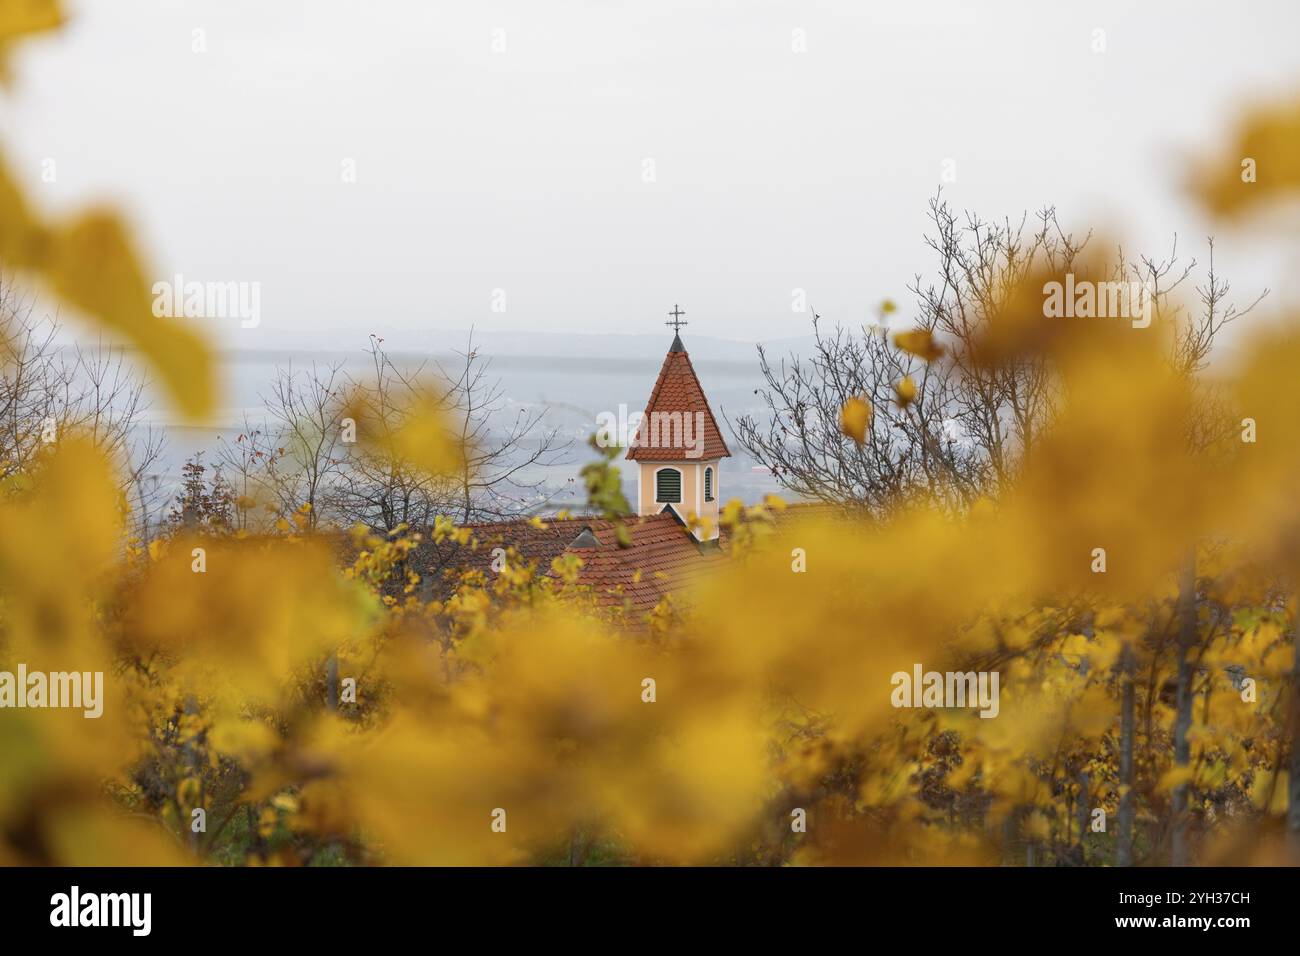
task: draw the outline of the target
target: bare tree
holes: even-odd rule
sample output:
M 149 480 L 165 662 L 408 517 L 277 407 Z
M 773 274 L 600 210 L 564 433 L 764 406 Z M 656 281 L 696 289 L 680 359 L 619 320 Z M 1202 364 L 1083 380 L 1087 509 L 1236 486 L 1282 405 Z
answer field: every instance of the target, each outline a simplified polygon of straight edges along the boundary
M 1077 267 L 1092 234 L 1077 239 L 1062 229 L 1052 207 L 1014 222 L 990 223 L 968 214 L 962 221 L 938 195 L 929 204 L 933 232 L 925 241 L 938 259 L 937 277 L 925 284 L 919 274 L 910 289 L 918 306 L 910 327 L 926 331 L 945 348 L 942 356 L 928 362 L 893 346 L 883 325 L 866 325 L 861 331 L 825 330 L 814 313 L 815 345 L 811 356 L 772 359 L 761 346 L 758 359 L 767 386 L 758 391 L 767 416 L 742 415 L 731 425 L 742 446 L 790 491 L 802 498 L 855 505 L 877 513 L 921 493 L 940 505 L 959 510 L 981 495 L 997 495 L 1014 481 L 1036 441 L 1057 415 L 1061 387 L 1048 356 L 1034 352 L 989 363 L 979 347 L 995 319 L 1035 275 L 1068 273 Z M 1154 322 L 1172 328 L 1169 365 L 1196 387 L 1201 409 L 1188 423 L 1188 439 L 1199 449 L 1222 440 L 1225 416 L 1217 413 L 1221 400 L 1211 387 L 1195 380 L 1209 362 L 1215 339 L 1226 325 L 1248 313 L 1259 300 L 1240 310 L 1228 302 L 1229 286 L 1214 273 L 1212 240 L 1210 266 L 1198 311 L 1182 306 L 1174 294 L 1197 264 L 1180 265 L 1176 238 L 1168 258 L 1127 260 L 1121 248 L 1106 280 L 1138 282 L 1151 302 Z M 841 433 L 840 411 L 853 397 L 865 400 L 875 410 L 860 446 Z M 907 378 L 915 385 L 914 398 L 900 401 L 896 387 Z
M 544 425 L 544 410 L 530 410 L 521 406 L 508 419 L 504 410 L 508 402 L 499 379 L 486 378 L 492 361 L 479 355 L 471 335 L 465 351 L 455 353 L 460 360 L 454 368 L 438 364 L 440 375 L 452 384 L 448 392 L 449 418 L 457 423 L 458 443 L 464 451 L 464 463 L 455 483 L 459 498 L 458 519 L 463 523 L 508 517 L 536 504 L 545 480 L 540 477 L 528 478 L 529 471 L 565 463 L 570 441 L 560 439 L 558 430 Z
M 508 403 L 500 381 L 486 377 L 491 363 L 477 351 L 471 338 L 464 352 L 456 352 L 456 363 L 419 360 L 404 368 L 382 348 L 382 339 L 371 336 L 369 377 L 349 382 L 349 401 L 362 406 L 367 428 L 377 433 L 344 449 L 344 462 L 331 476 L 326 502 L 330 512 L 339 522 L 390 531 L 401 525 L 424 527 L 441 514 L 465 523 L 487 521 L 522 513 L 535 506 L 545 484 L 545 476 L 534 472 L 563 462 L 569 443 L 560 439 L 557 430 L 545 426 L 543 412 L 520 409 L 510 418 L 504 410 Z M 448 437 L 464 454 L 457 473 L 431 475 L 397 453 L 392 439 L 411 415 L 411 408 L 431 392 L 435 408 L 453 431 Z
M 366 380 L 349 382 L 346 415 L 363 431 L 362 440 L 347 447 L 346 462 L 328 496 L 331 512 L 344 525 L 361 524 L 376 530 L 393 531 L 400 526 L 421 527 L 432 524 L 437 515 L 450 513 L 458 501 L 452 483 L 446 477 L 429 473 L 397 453 L 395 439 L 419 397 L 426 377 L 427 359 L 406 370 L 383 350 L 381 337 L 370 336 L 370 375 Z
M 929 205 L 935 233 L 925 239 L 940 261 L 937 282 L 922 286 L 920 275 L 912 287 L 919 307 L 915 326 L 952 343 L 942 361 L 927 362 L 892 346 L 883 325 L 869 325 L 858 334 L 839 328 L 825 333 L 814 316 L 815 352 L 809 361 L 793 356 L 774 365 L 761 347 L 758 355 L 767 387 L 759 392 L 770 414 L 767 422 L 743 415 L 732 426 L 742 446 L 796 495 L 823 501 L 853 503 L 877 512 L 920 492 L 947 506 L 961 508 L 978 495 L 996 490 L 1013 477 L 1020 458 L 1054 413 L 1056 396 L 1044 359 L 1033 358 L 994 364 L 977 362 L 974 345 L 998 310 L 1036 268 L 1068 269 L 1087 241 L 1076 241 L 1058 227 L 1054 210 L 1039 212 L 1033 231 L 1026 234 L 1026 222 L 993 224 L 969 216 L 963 224 L 938 196 Z M 862 446 L 849 441 L 839 430 L 840 411 L 850 398 L 864 398 L 875 410 Z M 896 385 L 909 377 L 915 383 L 915 398 L 909 403 L 896 401 Z
M 343 464 L 340 423 L 343 416 L 344 396 L 342 362 L 321 366 L 313 363 L 308 370 L 279 369 L 268 393 L 261 395 L 268 421 L 256 427 L 245 416 L 244 429 L 234 440 L 220 440 L 219 461 L 246 506 L 259 499 L 280 515 L 305 514 L 308 528 L 315 528 L 320 520 L 323 504 Z
M 246 413 L 240 434 L 232 439 L 219 435 L 217 447 L 217 466 L 231 487 L 234 498 L 231 521 L 235 531 L 265 531 L 273 524 L 272 518 L 279 512 L 281 496 L 268 489 L 269 479 L 268 461 L 276 454 L 275 436 L 268 433 L 269 423 L 255 424 Z
M 117 467 L 123 496 L 133 507 L 136 534 L 147 539 L 153 526 L 153 515 L 161 506 L 166 494 L 154 474 L 163 450 L 163 435 L 143 421 L 148 408 L 145 396 L 146 380 L 127 365 L 124 351 L 99 342 L 91 346 L 60 344 L 60 325 L 55 319 L 34 317 L 34 302 L 11 284 L 0 279 L 0 489 L 17 487 L 61 437 L 75 434 L 90 441 Z

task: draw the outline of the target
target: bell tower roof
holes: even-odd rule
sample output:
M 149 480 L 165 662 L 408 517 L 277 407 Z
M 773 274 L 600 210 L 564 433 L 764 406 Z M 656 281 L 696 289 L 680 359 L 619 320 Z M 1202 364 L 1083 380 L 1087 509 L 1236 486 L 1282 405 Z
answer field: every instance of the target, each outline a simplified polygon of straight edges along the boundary
M 628 460 L 653 461 L 707 461 L 731 456 L 677 329 L 678 323 L 669 322 L 675 326 L 675 335 L 645 409 L 645 414 L 626 456 Z M 700 419 L 696 413 L 702 415 L 702 453 L 694 453 L 700 446 L 701 440 L 694 430 Z M 682 426 L 691 429 L 691 443 L 681 442 Z M 667 427 L 665 423 L 675 421 L 669 417 L 676 414 L 682 425 Z

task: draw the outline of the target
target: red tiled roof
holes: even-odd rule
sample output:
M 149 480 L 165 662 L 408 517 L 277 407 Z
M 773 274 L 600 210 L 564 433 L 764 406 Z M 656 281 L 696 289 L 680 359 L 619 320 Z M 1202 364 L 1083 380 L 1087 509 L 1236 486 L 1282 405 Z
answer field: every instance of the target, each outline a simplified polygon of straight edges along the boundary
M 624 608 L 637 615 L 652 611 L 666 595 L 672 594 L 678 605 L 689 606 L 691 587 L 730 560 L 729 531 L 723 526 L 715 543 L 698 543 L 674 514 L 667 511 L 647 517 L 627 516 L 623 521 L 633 546 L 618 549 L 615 520 L 587 516 L 542 520 L 539 526 L 524 518 L 467 526 L 472 536 L 471 544 L 437 543 L 426 536 L 408 560 L 412 569 L 445 597 L 454 585 L 456 576 L 465 571 L 479 571 L 491 579 L 494 548 L 514 548 L 524 561 L 534 562 L 541 574 L 549 574 L 552 560 L 568 552 L 584 561 L 578 579 L 603 607 Z M 860 516 L 840 505 L 806 503 L 789 505 L 783 512 L 773 512 L 778 535 L 786 533 L 804 520 L 842 520 L 845 528 L 862 527 Z M 598 547 L 574 547 L 584 528 L 590 528 Z
M 708 460 L 731 456 L 686 351 L 675 342 L 674 349 L 667 354 L 645 410 L 645 416 L 626 455 L 627 460 L 659 461 Z M 687 454 L 698 447 L 698 436 L 692 432 L 692 442 L 688 445 L 681 441 L 674 442 L 670 430 L 661 427 L 657 445 L 650 447 L 649 442 L 655 438 L 649 427 L 652 413 L 685 413 L 690 415 L 690 427 L 694 429 L 696 411 L 703 414 L 703 449 L 701 455 Z
M 632 548 L 617 548 L 616 532 L 613 522 L 600 522 L 591 526 L 600 548 L 568 549 L 585 562 L 579 574 L 579 582 L 593 589 L 602 604 L 626 604 L 632 611 L 649 612 L 669 593 L 683 603 L 688 603 L 691 587 L 728 558 L 720 542 L 699 543 L 670 511 L 632 521 L 626 524 L 632 540 Z
M 657 515 L 622 519 L 633 544 L 628 548 L 618 548 L 615 521 L 592 517 L 544 519 L 541 527 L 520 519 L 470 527 L 476 546 L 420 545 L 413 567 L 422 576 L 442 570 L 479 570 L 489 575 L 494 547 L 513 547 L 525 561 L 535 561 L 539 571 L 547 574 L 552 560 L 567 552 L 577 556 L 584 562 L 577 578 L 603 606 L 624 607 L 635 613 L 649 612 L 669 593 L 684 604 L 692 585 L 711 569 L 727 559 L 723 541 L 702 544 L 696 541 L 676 516 L 666 511 Z M 584 529 L 589 527 L 600 546 L 593 548 L 571 546 Z

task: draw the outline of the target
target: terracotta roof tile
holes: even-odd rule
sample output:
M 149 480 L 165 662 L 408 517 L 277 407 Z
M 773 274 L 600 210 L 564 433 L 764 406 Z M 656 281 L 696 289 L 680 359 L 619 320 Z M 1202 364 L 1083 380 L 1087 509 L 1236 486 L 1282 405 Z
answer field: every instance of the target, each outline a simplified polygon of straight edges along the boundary
M 666 357 L 646 407 L 644 419 L 626 455 L 627 459 L 649 461 L 708 460 L 731 456 L 686 351 L 669 351 Z M 658 435 L 649 427 L 654 413 L 685 413 L 689 415 L 692 441 L 687 445 L 679 434 L 675 440 L 672 434 L 678 431 L 660 426 Z M 696 412 L 702 413 L 704 437 L 702 455 L 689 454 L 700 441 L 693 431 Z
M 725 540 L 700 545 L 675 515 L 665 512 L 653 516 L 624 518 L 633 546 L 619 549 L 614 520 L 588 517 L 545 520 L 541 528 L 524 519 L 470 527 L 474 541 L 473 547 L 423 542 L 414 555 L 414 569 L 423 576 L 477 570 L 489 575 L 495 547 L 512 547 L 527 561 L 535 561 L 539 571 L 547 574 L 552 560 L 568 551 L 584 561 L 578 579 L 603 606 L 623 606 L 635 613 L 649 612 L 669 593 L 683 603 L 689 600 L 690 588 L 699 577 L 726 560 Z M 590 528 L 600 547 L 571 547 L 584 528 Z
M 679 604 L 690 606 L 691 587 L 730 560 L 729 535 L 725 526 L 718 541 L 700 545 L 675 515 L 667 511 L 648 517 L 629 516 L 622 520 L 632 540 L 632 548 L 618 549 L 615 521 L 591 516 L 543 520 L 539 526 L 524 518 L 470 526 L 472 544 L 435 543 L 426 535 L 409 560 L 412 568 L 444 597 L 458 573 L 477 570 L 490 577 L 494 547 L 512 547 L 527 561 L 534 562 L 541 573 L 548 574 L 552 560 L 567 552 L 577 555 L 583 562 L 578 582 L 590 588 L 598 603 L 608 607 L 625 607 L 636 615 L 649 612 L 670 592 Z M 862 517 L 839 506 L 824 504 L 794 504 L 774 514 L 778 535 L 790 532 L 803 520 L 833 520 L 846 522 L 846 528 L 860 524 Z M 573 547 L 585 528 L 590 528 L 598 547 Z

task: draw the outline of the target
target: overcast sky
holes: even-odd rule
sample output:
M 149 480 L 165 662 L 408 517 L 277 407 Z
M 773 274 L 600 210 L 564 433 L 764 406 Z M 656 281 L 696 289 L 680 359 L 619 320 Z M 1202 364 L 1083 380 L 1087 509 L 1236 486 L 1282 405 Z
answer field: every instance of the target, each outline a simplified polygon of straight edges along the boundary
M 1293 0 L 1242 3 L 696 2 L 591 0 L 416 2 L 293 0 L 69 0 L 73 20 L 64 32 L 27 44 L 15 61 L 18 85 L 0 98 L 7 159 L 53 211 L 107 198 L 128 209 L 157 277 L 261 282 L 262 328 L 221 327 L 225 341 L 250 348 L 301 329 L 303 347 L 335 345 L 313 329 L 459 329 L 654 332 L 679 302 L 694 333 L 746 340 L 806 333 L 808 317 L 791 311 L 792 289 L 802 289 L 824 317 L 858 323 L 885 296 L 909 308 L 905 284 L 934 265 L 922 242 L 927 204 L 951 159 L 957 176 L 944 190 L 954 204 L 995 218 L 1054 203 L 1067 225 L 1105 227 L 1152 251 L 1179 233 L 1188 254 L 1200 253 L 1209 225 L 1181 194 L 1182 161 L 1191 150 L 1221 144 L 1244 102 L 1300 88 L 1300 5 Z M 1249 235 L 1219 231 L 1219 259 L 1241 296 L 1267 282 L 1278 301 L 1297 298 L 1294 255 Z M 57 181 L 41 183 L 42 162 L 54 159 Z M 1095 29 L 1105 30 L 1105 52 L 1093 52 Z M 504 290 L 505 311 L 492 311 L 496 289 Z M 350 159 L 357 182 L 342 181 Z

